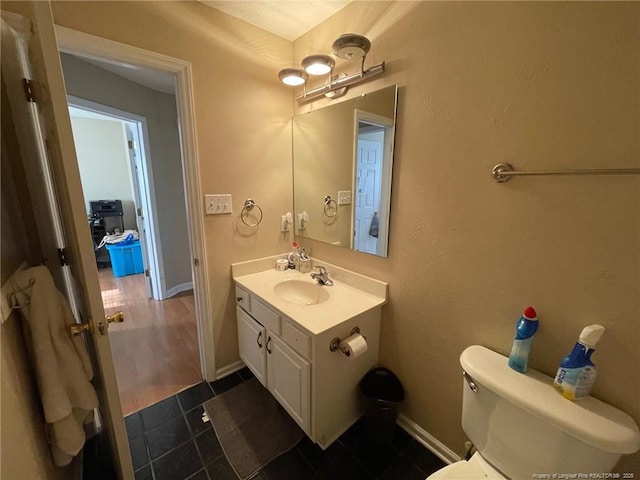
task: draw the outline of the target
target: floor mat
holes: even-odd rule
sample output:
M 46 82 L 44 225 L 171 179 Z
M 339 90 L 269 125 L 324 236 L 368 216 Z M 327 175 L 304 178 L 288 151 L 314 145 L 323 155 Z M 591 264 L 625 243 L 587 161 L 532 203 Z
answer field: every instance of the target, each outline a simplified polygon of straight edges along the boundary
M 204 404 L 204 409 L 208 415 L 226 457 L 240 479 L 248 479 L 270 462 L 293 447 L 304 437 L 304 433 L 296 423 L 269 392 L 254 378 L 240 386 L 213 398 Z

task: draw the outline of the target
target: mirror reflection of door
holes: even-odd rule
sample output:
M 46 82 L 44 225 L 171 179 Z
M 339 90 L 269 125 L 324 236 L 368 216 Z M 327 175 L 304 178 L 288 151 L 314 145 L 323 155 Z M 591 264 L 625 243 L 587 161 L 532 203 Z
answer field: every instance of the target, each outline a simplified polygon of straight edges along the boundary
M 377 125 L 359 122 L 358 129 L 356 173 L 356 195 L 354 229 L 354 249 L 358 251 L 376 254 L 379 232 L 379 219 L 378 214 L 380 203 L 384 137 L 384 128 Z
M 355 197 L 353 229 L 353 243 L 352 248 L 357 251 L 383 256 L 387 255 L 389 205 L 393 148 L 393 137 L 394 119 L 355 109 L 357 131 L 356 138 L 354 184 Z

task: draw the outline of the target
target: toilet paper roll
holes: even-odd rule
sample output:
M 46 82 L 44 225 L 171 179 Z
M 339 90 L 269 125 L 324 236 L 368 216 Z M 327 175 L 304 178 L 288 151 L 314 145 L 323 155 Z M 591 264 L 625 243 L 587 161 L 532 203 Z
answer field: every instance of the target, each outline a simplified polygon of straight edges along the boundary
M 341 349 L 349 358 L 354 359 L 359 357 L 366 353 L 368 349 L 368 346 L 365 338 L 359 333 L 356 333 L 343 340 L 340 344 Z

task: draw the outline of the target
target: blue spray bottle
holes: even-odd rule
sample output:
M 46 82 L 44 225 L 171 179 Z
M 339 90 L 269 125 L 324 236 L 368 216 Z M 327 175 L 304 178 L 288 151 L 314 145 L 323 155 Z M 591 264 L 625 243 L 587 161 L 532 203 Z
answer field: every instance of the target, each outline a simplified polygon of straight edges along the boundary
M 562 395 L 566 398 L 572 400 L 578 400 L 589 395 L 597 376 L 597 372 L 594 364 L 591 360 L 591 356 L 595 349 L 596 345 L 601 338 L 605 331 L 605 327 L 596 324 L 585 327 L 582 331 L 571 353 L 564 357 L 557 372 L 554 382 L 554 388 Z
M 533 337 L 538 328 L 538 320 L 536 312 L 534 308 L 530 306 L 525 309 L 516 326 L 516 335 L 509 358 L 508 365 L 513 369 L 524 374 L 527 370 L 528 358 L 531 348 Z

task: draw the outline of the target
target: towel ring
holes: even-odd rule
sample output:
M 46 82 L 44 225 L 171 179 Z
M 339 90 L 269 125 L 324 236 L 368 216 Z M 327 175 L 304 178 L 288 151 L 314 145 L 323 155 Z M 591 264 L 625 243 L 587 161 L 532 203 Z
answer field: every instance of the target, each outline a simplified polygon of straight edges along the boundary
M 338 212 L 337 209 L 337 204 L 335 200 L 333 199 L 328 195 L 324 197 L 324 212 L 326 216 L 331 218 L 336 216 Z M 329 213 L 330 209 L 333 208 L 333 214 Z M 333 203 L 333 207 L 331 207 L 332 202 Z
M 256 227 L 262 222 L 263 216 L 263 212 L 261 208 L 256 204 L 254 200 L 250 199 L 247 199 L 244 204 L 240 217 L 242 222 L 249 227 Z M 254 223 L 250 224 L 245 221 L 245 213 L 247 214 L 252 211 L 255 206 L 258 209 L 260 213 L 259 219 Z

